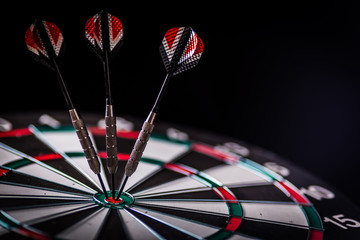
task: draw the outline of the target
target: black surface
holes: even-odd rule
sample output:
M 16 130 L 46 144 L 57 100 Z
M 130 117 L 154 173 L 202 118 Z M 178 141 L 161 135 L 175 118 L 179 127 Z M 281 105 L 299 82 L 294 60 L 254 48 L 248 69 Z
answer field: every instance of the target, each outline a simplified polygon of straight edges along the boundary
M 137 2 L 100 4 L 77 2 L 76 6 L 66 2 L 22 3 L 3 10 L 2 37 L 3 41 L 2 48 L 3 56 L 0 102 L 0 113 L 39 110 L 66 110 L 66 105 L 54 74 L 31 59 L 27 52 L 24 41 L 25 30 L 38 17 L 54 22 L 60 27 L 67 43 L 62 66 L 63 75 L 74 103 L 79 111 L 95 111 L 104 112 L 105 100 L 102 66 L 85 45 L 84 24 L 88 18 L 103 8 L 121 19 L 124 27 L 124 45 L 110 67 L 116 115 L 128 114 L 146 118 L 166 74 L 158 51 L 161 39 L 167 30 L 175 26 L 192 26 L 204 42 L 205 48 L 203 56 L 197 67 L 173 78 L 159 112 L 159 119 L 198 127 L 238 138 L 273 151 L 293 161 L 334 185 L 356 201 L 360 202 L 355 189 L 359 181 L 354 179 L 358 172 L 360 129 L 359 125 L 360 119 L 360 75 L 359 66 L 360 18 L 358 1 L 318 0 L 313 1 L 263 1 L 228 2 L 198 3 L 188 2 L 159 4 L 152 2 L 141 4 Z

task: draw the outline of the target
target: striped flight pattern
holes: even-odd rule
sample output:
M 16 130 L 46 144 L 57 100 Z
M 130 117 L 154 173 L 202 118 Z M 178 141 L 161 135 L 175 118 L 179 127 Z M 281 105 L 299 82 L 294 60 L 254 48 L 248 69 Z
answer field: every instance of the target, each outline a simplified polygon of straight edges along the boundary
M 102 15 L 102 11 L 93 16 L 86 22 L 85 27 L 85 35 L 88 42 L 89 47 L 102 59 L 103 57 L 103 53 L 106 49 L 105 40 L 104 35 L 109 35 L 107 36 L 108 42 L 108 50 L 112 53 L 113 51 L 117 51 L 121 44 L 120 43 L 123 37 L 123 27 L 121 21 L 116 17 L 108 13 L 107 12 L 105 21 L 108 21 L 108 34 L 104 33 L 104 29 L 102 26 L 104 19 L 100 16 Z
M 199 61 L 204 49 L 204 45 L 200 37 L 195 33 L 191 27 L 177 27 L 171 29 L 167 31 L 162 41 L 160 48 L 160 53 L 164 63 L 166 70 L 168 73 L 173 71 L 173 75 L 181 73 L 196 66 Z
M 53 63 L 50 56 L 52 56 L 56 58 L 60 57 L 61 50 L 63 49 L 63 43 L 64 39 L 62 34 L 58 26 L 51 22 L 42 20 L 43 21 L 38 21 L 33 24 L 26 30 L 25 37 L 25 42 L 28 49 L 32 54 L 36 61 L 37 61 L 48 67 L 53 68 Z M 53 52 L 49 52 L 46 47 L 44 42 L 43 42 L 39 32 L 39 27 L 43 28 L 51 46 L 51 48 Z

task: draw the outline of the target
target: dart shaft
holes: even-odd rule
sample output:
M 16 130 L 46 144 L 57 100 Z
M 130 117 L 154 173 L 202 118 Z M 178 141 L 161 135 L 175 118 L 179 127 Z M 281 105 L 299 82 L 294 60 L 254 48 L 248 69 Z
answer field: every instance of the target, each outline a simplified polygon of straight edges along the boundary
M 88 132 L 84 123 L 82 119 L 80 119 L 75 109 L 70 109 L 69 111 L 72 121 L 72 123 L 76 131 L 79 140 L 89 165 L 92 171 L 97 175 L 100 173 L 100 162 L 88 133 Z
M 161 88 L 156 99 L 152 109 L 151 112 L 155 112 L 155 113 L 157 112 L 161 101 L 164 95 L 166 89 L 168 85 L 170 78 L 171 80 L 172 74 L 170 73 L 168 73 L 165 78 L 164 80 Z
M 125 167 L 125 174 L 128 178 L 129 177 L 134 173 L 137 167 L 142 156 L 148 141 L 152 132 L 154 128 L 154 122 L 156 117 L 156 113 L 152 112 L 151 111 L 148 117 L 144 123 L 130 155 L 130 157 Z
M 104 194 L 107 200 L 108 196 L 105 186 L 101 177 L 100 173 L 97 174 L 97 175 L 101 186 Z
M 108 169 L 111 174 L 115 174 L 117 170 L 118 166 L 117 152 L 117 148 L 116 127 L 116 118 L 113 113 L 113 105 L 106 105 L 105 121 L 106 129 L 106 142 L 107 162 L 107 167 Z
M 129 177 L 124 174 L 119 188 L 118 194 L 116 198 L 117 201 L 120 197 L 123 191 Z

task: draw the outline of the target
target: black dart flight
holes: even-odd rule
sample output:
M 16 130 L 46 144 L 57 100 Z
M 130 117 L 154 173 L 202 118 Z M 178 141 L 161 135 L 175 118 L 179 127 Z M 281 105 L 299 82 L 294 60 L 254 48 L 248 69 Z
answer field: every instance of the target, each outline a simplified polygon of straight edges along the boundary
M 135 171 L 141 158 L 151 134 L 154 128 L 154 124 L 160 103 L 165 91 L 171 77 L 194 67 L 197 65 L 204 50 L 204 46 L 200 37 L 195 33 L 191 27 L 176 27 L 167 31 L 160 46 L 160 54 L 164 63 L 167 74 L 152 109 L 149 114 L 142 127 L 142 129 L 131 153 L 130 157 L 126 165 L 123 179 L 119 189 L 119 193 L 117 199 L 119 198 L 128 179 Z
M 105 85 L 106 101 L 105 119 L 106 129 L 106 142 L 107 164 L 108 171 L 110 172 L 112 181 L 112 194 L 115 195 L 114 182 L 114 174 L 116 173 L 118 166 L 116 132 L 116 118 L 114 115 L 110 84 L 109 62 L 115 55 L 121 46 L 123 37 L 123 29 L 121 21 L 116 17 L 104 11 L 100 11 L 100 12 L 88 19 L 85 25 L 85 35 L 89 47 L 101 61 L 103 65 Z
M 100 174 L 101 168 L 99 159 L 87 130 L 86 125 L 77 112 L 72 102 L 59 68 L 59 65 L 63 50 L 63 36 L 58 26 L 51 22 L 40 20 L 36 20 L 27 30 L 25 34 L 25 41 L 28 49 L 35 60 L 55 71 L 63 94 L 67 104 L 72 122 L 77 134 L 79 140 L 84 152 L 91 170 L 98 176 L 100 183 L 105 195 L 107 195 L 105 187 Z

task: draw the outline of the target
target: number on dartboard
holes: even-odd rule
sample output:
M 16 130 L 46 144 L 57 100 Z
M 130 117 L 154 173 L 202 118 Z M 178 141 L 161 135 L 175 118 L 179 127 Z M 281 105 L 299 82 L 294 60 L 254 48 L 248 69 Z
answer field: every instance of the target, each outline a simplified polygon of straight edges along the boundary
M 249 149 L 237 143 L 233 142 L 227 142 L 221 145 L 216 145 L 214 148 L 219 151 L 227 153 L 234 153 L 242 156 L 247 157 L 250 153 Z
M 275 172 L 284 177 L 288 176 L 290 175 L 290 171 L 289 169 L 274 162 L 268 162 L 264 163 L 264 166 Z
M 12 129 L 12 123 L 5 119 L 0 117 L 0 131 L 8 131 Z
M 38 122 L 43 125 L 47 125 L 51 127 L 56 128 L 60 127 L 61 123 L 57 120 L 51 116 L 47 114 L 44 114 L 39 117 Z
M 344 215 L 342 214 L 336 214 L 338 215 L 334 215 L 330 218 L 328 217 L 324 217 L 324 222 L 328 222 L 333 224 L 343 229 L 348 229 L 348 227 L 353 228 L 359 228 L 360 226 L 360 222 L 357 221 L 353 219 L 344 217 Z
M 316 185 L 310 185 L 307 189 L 302 187 L 300 190 L 303 194 L 307 195 L 317 200 L 327 199 L 331 199 L 335 198 L 335 194 L 329 190 L 323 187 Z
M 189 138 L 188 134 L 177 129 L 173 128 L 168 128 L 166 131 L 166 135 L 171 139 L 182 141 L 188 141 L 189 139 Z

